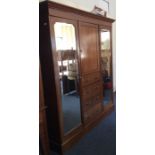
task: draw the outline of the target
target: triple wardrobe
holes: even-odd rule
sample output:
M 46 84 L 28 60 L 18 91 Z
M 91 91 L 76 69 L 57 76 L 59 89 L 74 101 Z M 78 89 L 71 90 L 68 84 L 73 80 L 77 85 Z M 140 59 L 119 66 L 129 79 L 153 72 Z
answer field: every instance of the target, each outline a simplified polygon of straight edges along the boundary
M 40 2 L 40 9 L 39 40 L 40 48 L 39 46 L 40 65 L 42 73 L 42 79 L 44 94 L 44 102 L 47 107 L 46 112 L 47 125 L 50 147 L 55 150 L 62 153 L 69 148 L 91 129 L 95 126 L 114 109 L 113 100 L 112 52 L 112 24 L 114 20 L 109 18 L 97 15 L 74 8 L 51 2 Z

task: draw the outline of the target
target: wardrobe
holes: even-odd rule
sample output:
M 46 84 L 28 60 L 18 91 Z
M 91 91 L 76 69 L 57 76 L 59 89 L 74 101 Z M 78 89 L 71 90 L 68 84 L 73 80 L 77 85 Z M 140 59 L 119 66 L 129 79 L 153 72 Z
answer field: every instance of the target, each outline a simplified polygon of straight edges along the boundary
M 63 152 L 69 148 L 91 129 L 97 125 L 100 121 L 113 111 L 114 107 L 113 103 L 112 62 L 112 24 L 114 20 L 109 18 L 97 15 L 74 8 L 53 2 L 43 1 L 45 2 L 40 2 L 39 15 L 39 52 L 42 75 L 45 103 L 47 107 L 46 116 L 50 147 L 54 150 L 63 154 Z

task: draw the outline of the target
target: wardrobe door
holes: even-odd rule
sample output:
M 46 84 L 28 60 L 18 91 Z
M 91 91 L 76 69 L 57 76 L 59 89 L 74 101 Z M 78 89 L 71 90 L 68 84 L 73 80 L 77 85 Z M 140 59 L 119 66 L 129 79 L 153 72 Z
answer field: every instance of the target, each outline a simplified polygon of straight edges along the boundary
M 80 90 L 79 81 L 79 74 L 78 51 L 77 21 L 66 19 L 55 17 L 51 17 L 50 20 L 50 24 L 52 43 L 52 52 L 54 61 L 56 80 L 57 88 L 56 86 L 58 101 L 57 105 L 59 106 L 59 114 L 62 126 L 63 126 L 62 130 L 63 136 L 65 136 L 72 132 L 72 131 L 80 126 L 81 126 L 81 110 L 80 97 L 80 93 L 79 88 Z
M 79 24 L 79 28 L 80 56 L 80 66 L 81 92 L 83 119 L 84 123 L 91 121 L 97 116 L 99 115 L 102 109 L 102 101 L 103 97 L 101 83 L 100 61 L 99 50 L 99 32 L 98 25 L 81 22 Z
M 81 66 L 81 73 L 82 75 L 90 73 L 99 71 L 100 67 L 99 62 L 99 40 L 98 29 L 98 25 L 88 23 L 80 22 L 79 23 L 79 33 L 80 41 L 79 39 L 80 44 L 80 48 Z

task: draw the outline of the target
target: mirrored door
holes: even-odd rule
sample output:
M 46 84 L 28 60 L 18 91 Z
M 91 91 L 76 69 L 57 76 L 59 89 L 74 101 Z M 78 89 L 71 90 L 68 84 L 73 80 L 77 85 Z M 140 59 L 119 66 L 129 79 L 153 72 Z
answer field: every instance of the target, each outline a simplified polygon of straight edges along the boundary
M 105 106 L 112 103 L 113 98 L 113 94 L 112 77 L 112 58 L 111 41 L 111 33 L 109 29 L 100 29 L 100 38 L 101 44 L 100 42 L 101 54 L 101 70 L 102 76 L 103 92 L 103 98 L 104 96 L 103 102 L 104 106 Z
M 54 38 L 55 42 L 56 58 L 58 70 L 59 86 L 61 94 L 60 97 L 61 104 L 63 115 L 63 119 L 64 133 L 66 134 L 71 131 L 77 127 L 81 124 L 80 96 L 79 87 L 79 79 L 78 74 L 79 76 L 78 62 L 78 58 L 76 32 L 76 28 L 74 24 L 73 25 L 71 21 L 64 20 L 66 21 L 57 20 L 59 21 L 55 21 L 53 26 L 54 28 Z

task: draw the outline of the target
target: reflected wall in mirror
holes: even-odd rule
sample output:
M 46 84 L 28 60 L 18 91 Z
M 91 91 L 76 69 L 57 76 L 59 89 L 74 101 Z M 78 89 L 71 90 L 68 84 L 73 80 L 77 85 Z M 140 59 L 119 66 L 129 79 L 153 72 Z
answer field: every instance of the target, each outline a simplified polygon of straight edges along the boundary
M 108 105 L 108 104 L 112 103 L 112 95 L 113 91 L 112 84 L 112 61 L 111 44 L 110 31 L 105 29 L 101 29 L 101 68 L 103 84 L 103 97 L 104 95 L 103 103 L 104 105 Z
M 77 52 L 76 41 L 76 33 L 75 28 L 73 24 L 64 23 L 60 22 L 56 22 L 54 25 L 54 29 L 56 46 L 57 60 L 59 72 L 59 82 L 60 82 L 62 109 L 63 113 L 64 131 L 65 134 L 75 128 L 81 124 L 81 120 L 80 101 L 79 89 L 78 70 Z

